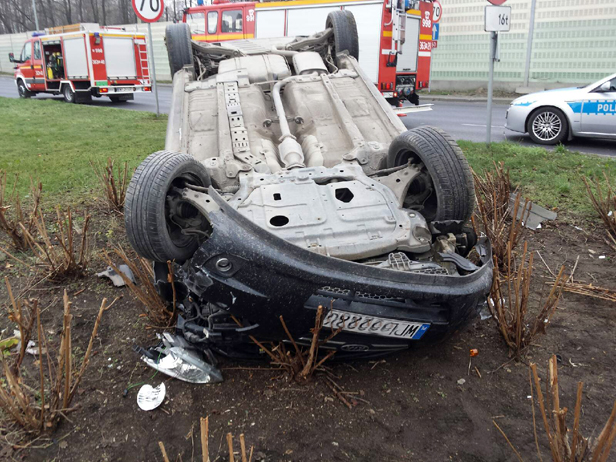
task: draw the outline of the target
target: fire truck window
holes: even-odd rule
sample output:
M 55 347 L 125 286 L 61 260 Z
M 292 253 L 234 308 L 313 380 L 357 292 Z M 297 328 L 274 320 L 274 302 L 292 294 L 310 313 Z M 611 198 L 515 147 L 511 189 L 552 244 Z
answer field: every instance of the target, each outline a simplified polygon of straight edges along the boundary
M 193 13 L 186 16 L 186 23 L 189 24 L 192 33 L 197 34 L 203 34 L 205 27 L 205 13 Z
M 34 59 L 38 60 L 42 59 L 41 58 L 40 42 L 38 41 L 37 41 L 35 42 L 34 43 Z
M 31 59 L 31 48 L 32 46 L 31 42 L 27 42 L 22 50 L 20 59 L 23 63 Z
M 243 32 L 242 15 L 242 10 L 232 10 L 230 11 L 224 11 L 222 14 L 222 22 L 221 26 L 222 32 Z
M 215 34 L 217 33 L 218 23 L 218 12 L 214 11 L 210 11 L 209 13 L 208 11 L 207 22 L 207 30 L 208 34 Z

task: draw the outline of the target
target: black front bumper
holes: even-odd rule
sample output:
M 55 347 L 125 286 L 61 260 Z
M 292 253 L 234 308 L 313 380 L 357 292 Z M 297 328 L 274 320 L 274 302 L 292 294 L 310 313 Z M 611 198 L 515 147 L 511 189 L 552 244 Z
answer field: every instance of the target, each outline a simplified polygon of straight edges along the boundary
M 295 340 L 300 344 L 309 342 L 318 306 L 356 314 L 409 322 L 428 323 L 430 327 L 420 341 L 437 340 L 456 330 L 484 304 L 492 282 L 491 248 L 488 241 L 481 241 L 477 246 L 483 264 L 478 270 L 463 276 L 449 276 L 411 273 L 378 268 L 325 256 L 303 249 L 271 234 L 238 213 L 215 192 L 210 194 L 220 207 L 219 211 L 208 213 L 214 231 L 190 260 L 174 268 L 176 295 L 183 313 L 176 328 L 189 341 L 231 356 L 241 356 L 255 350 L 249 336 L 253 336 L 262 341 L 279 341 L 287 339 L 280 320 L 281 315 Z M 336 357 L 352 355 L 372 356 L 407 348 L 415 340 L 364 333 L 353 333 L 342 331 L 323 347 L 340 350 Z M 156 268 L 157 278 L 162 294 L 171 299 L 171 291 L 167 284 L 166 265 L 158 264 Z M 324 328 L 323 335 L 330 334 L 330 329 Z

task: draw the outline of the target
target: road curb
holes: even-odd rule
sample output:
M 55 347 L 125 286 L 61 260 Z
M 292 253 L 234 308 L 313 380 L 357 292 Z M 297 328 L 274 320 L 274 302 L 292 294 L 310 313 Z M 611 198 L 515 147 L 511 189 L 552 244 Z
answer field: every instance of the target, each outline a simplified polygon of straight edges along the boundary
M 423 95 L 421 93 L 419 96 L 421 101 L 436 101 L 459 102 L 487 102 L 487 97 L 464 96 L 448 95 L 431 95 L 427 94 Z M 512 102 L 512 98 L 497 97 L 493 98 L 493 102 L 501 104 L 509 104 Z

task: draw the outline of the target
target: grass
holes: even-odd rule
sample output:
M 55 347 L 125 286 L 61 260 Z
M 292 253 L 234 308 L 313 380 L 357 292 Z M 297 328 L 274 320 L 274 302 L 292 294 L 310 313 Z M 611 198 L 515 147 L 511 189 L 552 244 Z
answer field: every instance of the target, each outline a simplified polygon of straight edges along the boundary
M 156 118 L 153 114 L 119 109 L 67 104 L 61 101 L 45 100 L 24 100 L 0 98 L 0 170 L 6 170 L 9 175 L 20 174 L 19 191 L 25 194 L 30 188 L 30 175 L 41 180 L 47 205 L 50 198 L 68 205 L 73 201 L 102 194 L 98 181 L 89 161 L 105 162 L 108 157 L 117 162 L 128 162 L 130 173 L 147 155 L 164 147 L 166 116 Z M 565 217 L 595 216 L 581 176 L 602 178 L 604 171 L 612 180 L 616 179 L 616 160 L 571 152 L 563 148 L 548 151 L 540 147 L 524 147 L 510 143 L 494 143 L 488 148 L 484 143 L 459 142 L 473 168 L 479 173 L 493 167 L 493 161 L 503 161 L 514 183 L 522 185 L 524 194 L 540 205 L 558 210 Z
M 512 183 L 521 185 L 523 194 L 536 203 L 550 209 L 555 209 L 566 217 L 594 216 L 595 213 L 588 198 L 582 176 L 601 178 L 604 173 L 612 179 L 616 178 L 616 160 L 603 157 L 572 152 L 562 148 L 550 151 L 540 147 L 525 147 L 510 143 L 493 143 L 488 148 L 486 144 L 466 141 L 458 142 L 475 171 L 482 172 L 487 169 L 493 169 L 493 162 L 504 162 L 505 168 L 509 168 Z
M 43 185 L 44 197 L 60 200 L 64 203 L 84 199 L 84 195 L 102 194 L 99 182 L 90 164 L 90 160 L 99 163 L 105 163 L 108 157 L 119 163 L 127 161 L 131 173 L 147 155 L 163 148 L 167 120 L 165 115 L 158 118 L 153 114 L 119 109 L 67 104 L 61 101 L 47 100 L 27 100 L 0 98 L 0 170 L 6 170 L 10 176 L 16 173 L 20 175 L 18 189 L 20 193 L 28 193 L 31 177 L 39 178 Z

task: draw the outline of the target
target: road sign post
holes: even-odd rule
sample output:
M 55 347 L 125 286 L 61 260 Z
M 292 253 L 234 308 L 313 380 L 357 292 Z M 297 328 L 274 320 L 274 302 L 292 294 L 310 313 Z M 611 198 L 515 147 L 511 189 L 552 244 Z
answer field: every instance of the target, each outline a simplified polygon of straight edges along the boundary
M 158 117 L 160 115 L 159 104 L 158 91 L 156 79 L 156 74 L 154 58 L 152 34 L 151 29 L 151 23 L 159 20 L 163 13 L 164 9 L 164 0 L 132 0 L 132 4 L 135 14 L 142 20 L 148 23 L 149 61 L 152 72 L 150 78 L 154 89 L 156 104 L 156 113 Z
M 486 6 L 484 17 L 484 30 L 490 33 L 490 47 L 489 70 L 487 105 L 486 138 L 486 143 L 491 144 L 493 85 L 494 67 L 494 63 L 497 59 L 498 32 L 509 32 L 511 24 L 511 7 L 497 6 L 502 4 L 506 0 L 488 0 L 496 6 Z

